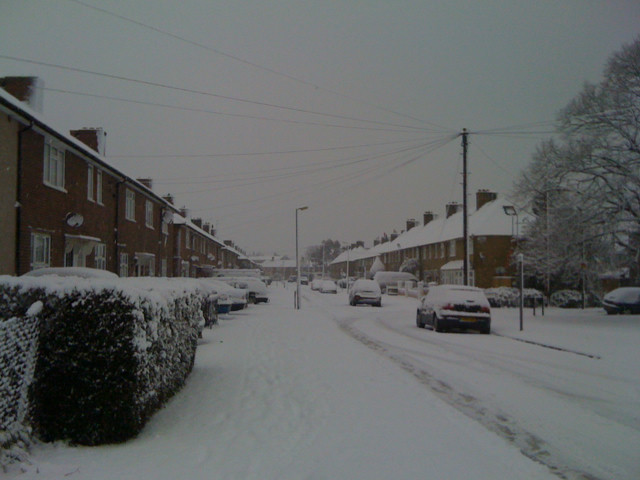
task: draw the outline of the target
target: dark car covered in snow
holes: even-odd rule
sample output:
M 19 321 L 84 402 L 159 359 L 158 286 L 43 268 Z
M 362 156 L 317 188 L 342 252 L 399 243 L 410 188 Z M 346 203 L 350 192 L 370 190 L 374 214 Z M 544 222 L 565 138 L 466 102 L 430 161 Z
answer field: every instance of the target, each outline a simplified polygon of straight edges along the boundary
M 620 287 L 606 294 L 603 300 L 603 307 L 608 314 L 621 314 L 625 313 L 638 314 L 640 313 L 640 287 Z

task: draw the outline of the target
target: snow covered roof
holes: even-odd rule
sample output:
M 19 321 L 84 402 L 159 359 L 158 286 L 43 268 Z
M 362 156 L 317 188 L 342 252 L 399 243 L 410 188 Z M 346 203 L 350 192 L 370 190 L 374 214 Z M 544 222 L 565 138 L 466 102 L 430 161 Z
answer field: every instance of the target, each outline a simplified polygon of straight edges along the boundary
M 262 263 L 260 267 L 267 268 L 295 268 L 296 264 L 295 259 L 278 259 L 272 260 L 267 260 Z
M 448 241 L 463 237 L 463 212 L 458 212 L 447 218 L 437 218 L 425 225 L 415 227 L 403 233 L 393 240 L 379 244 L 370 249 L 354 249 L 349 251 L 349 261 L 355 261 L 375 257 L 390 252 Z M 511 236 L 513 232 L 512 217 L 506 214 L 503 207 L 513 205 L 507 199 L 499 197 L 495 200 L 486 203 L 480 208 L 468 216 L 469 236 Z M 344 252 L 331 262 L 331 264 L 347 262 L 347 252 Z M 528 214 L 521 213 L 518 220 L 521 224 L 528 219 Z

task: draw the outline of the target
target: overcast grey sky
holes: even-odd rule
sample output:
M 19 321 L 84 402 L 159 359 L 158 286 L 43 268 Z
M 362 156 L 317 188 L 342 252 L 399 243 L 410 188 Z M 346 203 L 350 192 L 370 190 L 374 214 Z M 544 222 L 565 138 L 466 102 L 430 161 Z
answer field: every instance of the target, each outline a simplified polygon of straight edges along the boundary
M 351 242 L 364 239 L 368 247 L 381 234 L 403 229 L 407 218 L 420 218 L 427 209 L 443 215 L 445 203 L 462 200 L 460 131 L 530 132 L 526 134 L 471 134 L 469 149 L 470 193 L 485 187 L 507 196 L 519 171 L 527 164 L 536 146 L 551 128 L 556 113 L 580 91 L 585 81 L 598 82 L 607 57 L 640 34 L 640 3 L 636 0 L 441 0 L 345 0 L 338 2 L 291 0 L 148 0 L 0 0 L 0 75 L 38 75 L 44 82 L 44 116 L 60 130 L 102 126 L 107 132 L 106 154 L 110 162 L 133 177 L 152 177 L 158 194 L 173 193 L 178 206 L 186 205 L 194 216 L 214 223 L 221 238 L 231 239 L 250 252 L 293 254 L 295 243 L 295 207 L 309 205 L 309 210 L 300 213 L 300 240 L 302 248 L 328 238 Z M 13 60 L 7 56 L 133 79 L 137 82 Z

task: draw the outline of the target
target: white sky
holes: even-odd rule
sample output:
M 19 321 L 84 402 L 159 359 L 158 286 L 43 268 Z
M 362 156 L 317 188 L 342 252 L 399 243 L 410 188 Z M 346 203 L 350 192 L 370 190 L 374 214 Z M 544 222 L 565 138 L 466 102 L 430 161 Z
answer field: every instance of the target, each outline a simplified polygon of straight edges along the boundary
M 405 228 L 406 218 L 421 218 L 426 209 L 443 215 L 446 202 L 461 201 L 461 156 L 460 137 L 442 146 L 440 142 L 466 128 L 473 132 L 544 122 L 536 131 L 548 131 L 557 112 L 581 90 L 584 81 L 598 82 L 607 57 L 640 34 L 640 3 L 634 0 L 446 1 L 405 0 L 390 2 L 377 0 L 332 2 L 205 0 L 154 0 L 0 0 L 0 75 L 38 75 L 46 87 L 77 93 L 44 92 L 44 114 L 51 124 L 62 130 L 99 126 L 108 132 L 106 151 L 111 163 L 132 176 L 153 177 L 158 194 L 174 193 L 178 206 L 186 205 L 195 216 L 214 222 L 222 239 L 232 239 L 247 251 L 293 254 L 295 243 L 295 207 L 309 205 L 309 210 L 300 213 L 300 248 L 328 238 L 346 241 L 364 240 L 369 247 L 376 236 Z M 470 193 L 484 187 L 506 195 L 543 135 L 471 135 L 469 149 Z M 10 56 L 208 93 L 199 94 L 7 59 Z M 127 99 L 131 102 L 77 95 L 78 92 Z M 130 101 L 178 106 L 181 110 Z M 86 5 L 110 11 L 115 17 Z

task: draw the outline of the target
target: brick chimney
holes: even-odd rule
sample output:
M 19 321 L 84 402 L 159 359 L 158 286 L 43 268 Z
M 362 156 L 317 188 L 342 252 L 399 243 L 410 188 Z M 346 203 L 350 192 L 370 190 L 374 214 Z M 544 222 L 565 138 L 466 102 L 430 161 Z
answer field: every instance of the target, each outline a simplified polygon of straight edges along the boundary
M 96 128 L 85 128 L 77 130 L 71 130 L 70 134 L 77 139 L 102 156 L 105 156 L 106 132 L 100 127 Z
M 166 201 L 172 205 L 174 204 L 174 197 L 170 194 L 168 194 L 162 197 L 165 201 Z
M 435 217 L 434 213 L 430 211 L 426 211 L 423 215 L 423 225 L 426 225 L 435 219 Z
M 477 190 L 476 197 L 476 209 L 478 210 L 484 205 L 497 199 L 497 193 L 485 189 Z
M 211 228 L 211 224 L 207 222 L 205 222 L 204 224 L 203 222 L 202 228 L 206 233 L 210 233 Z
M 417 221 L 414 219 L 408 219 L 406 222 L 406 231 L 408 231 L 417 226 Z
M 233 248 L 233 244 L 234 245 L 232 240 L 224 240 L 223 242 L 225 245 Z
M 399 236 L 397 232 L 393 232 L 395 233 L 391 233 L 390 237 L 390 241 L 393 241 Z
M 191 220 L 193 224 L 200 228 L 202 228 L 202 219 L 200 218 L 192 218 Z
M 150 178 L 139 178 L 136 180 L 150 190 L 152 190 L 153 184 L 153 180 Z
M 188 218 L 189 214 L 189 210 L 185 207 L 184 206 L 180 208 L 180 215 L 184 217 L 184 218 Z
M 0 78 L 0 87 L 20 101 L 28 104 L 33 109 L 38 112 L 42 113 L 43 100 L 43 81 L 37 77 L 26 77 L 11 76 Z
M 448 218 L 453 215 L 457 213 L 462 210 L 462 205 L 456 202 L 451 202 L 446 205 L 446 218 Z

